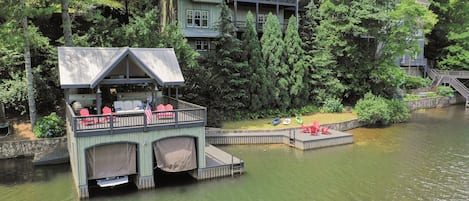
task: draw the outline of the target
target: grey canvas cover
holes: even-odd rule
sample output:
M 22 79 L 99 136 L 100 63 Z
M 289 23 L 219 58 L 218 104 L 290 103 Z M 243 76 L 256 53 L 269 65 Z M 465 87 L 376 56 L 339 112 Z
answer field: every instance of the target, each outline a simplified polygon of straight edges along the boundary
M 195 142 L 194 138 L 188 137 L 177 137 L 173 138 L 169 138 L 158 141 L 153 144 L 157 167 L 167 172 L 178 172 L 190 170 L 197 168 L 197 158 L 196 153 Z
M 119 143 L 117 144 L 111 144 L 93 147 L 86 150 L 87 172 L 88 179 L 96 179 L 127 175 L 136 174 L 136 145 L 129 143 Z

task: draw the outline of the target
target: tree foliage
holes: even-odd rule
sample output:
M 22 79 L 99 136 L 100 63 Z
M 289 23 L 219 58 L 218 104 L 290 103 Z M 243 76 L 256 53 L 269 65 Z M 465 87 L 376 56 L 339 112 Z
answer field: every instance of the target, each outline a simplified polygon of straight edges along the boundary
M 223 107 L 225 111 L 234 111 L 245 108 L 244 99 L 245 101 L 247 95 L 246 88 L 247 81 L 246 77 L 242 77 L 243 73 L 247 67 L 247 63 L 242 60 L 243 56 L 243 52 L 241 49 L 241 41 L 237 39 L 235 29 L 230 17 L 231 13 L 227 5 L 223 3 L 221 12 L 219 28 L 220 34 L 215 42 L 215 53 L 216 57 L 215 64 L 213 69 L 219 78 L 220 90 L 222 97 Z
M 435 48 L 432 57 L 437 60 L 437 67 L 444 70 L 469 70 L 469 15 L 468 13 L 469 5 L 467 1 L 459 0 L 455 0 L 447 1 L 437 0 L 431 8 L 437 13 L 441 19 L 436 25 L 431 35 L 430 46 Z
M 421 36 L 420 31 L 427 33 L 436 22 L 436 16 L 424 6 L 412 0 L 392 1 L 359 0 L 355 1 L 340 1 L 326 0 L 319 3 L 311 1 L 307 8 L 305 19 L 311 22 L 303 22 L 307 27 L 302 35 L 305 43 L 314 45 L 306 52 L 311 59 L 312 78 L 313 90 L 313 96 L 319 103 L 330 97 L 344 97 L 350 102 L 354 102 L 361 97 L 368 91 L 387 96 L 393 96 L 393 88 L 398 87 L 398 83 L 392 77 L 401 77 L 395 59 L 407 52 L 416 52 L 418 46 L 416 41 Z
M 303 106 L 304 102 L 309 98 L 309 73 L 308 66 L 305 60 L 305 52 L 302 47 L 302 42 L 298 30 L 295 16 L 291 16 L 289 19 L 284 40 L 285 44 L 285 52 L 288 77 L 288 84 L 289 94 L 291 98 L 291 102 L 285 102 L 290 104 L 295 107 Z
M 264 26 L 264 32 L 260 41 L 261 45 L 262 58 L 266 66 L 267 72 L 265 83 L 267 89 L 271 92 L 269 105 L 273 107 L 285 109 L 285 102 L 290 102 L 289 98 L 288 81 L 288 70 L 285 61 L 285 56 L 284 49 L 285 47 L 282 35 L 282 31 L 279 24 L 278 18 L 271 13 L 269 13 L 266 22 Z
M 250 11 L 249 11 L 246 17 L 245 29 L 242 35 L 242 48 L 244 53 L 243 58 L 244 61 L 247 61 L 247 65 L 246 70 L 242 72 L 244 77 L 250 77 L 250 81 L 246 88 L 247 92 L 247 107 L 250 111 L 254 111 L 258 112 L 262 109 L 267 108 L 269 92 L 265 83 L 267 78 L 266 67 L 262 58 L 261 51 L 261 47 L 260 43 L 256 29 L 254 17 Z

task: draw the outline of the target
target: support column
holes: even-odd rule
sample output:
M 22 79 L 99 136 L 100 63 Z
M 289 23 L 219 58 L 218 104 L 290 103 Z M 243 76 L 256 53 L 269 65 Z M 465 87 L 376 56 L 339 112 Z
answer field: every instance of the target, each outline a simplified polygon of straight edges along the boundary
M 155 85 L 154 90 L 152 94 L 153 95 L 152 100 L 153 98 L 153 107 L 154 105 L 153 109 L 154 107 L 155 109 L 158 104 L 158 98 L 157 100 L 158 96 L 158 88 L 156 84 Z
M 137 180 L 135 183 L 138 189 L 146 189 L 153 188 L 155 187 L 153 171 L 153 145 L 151 141 L 146 141 L 142 143 L 139 143 L 138 147 L 139 151 L 138 164 L 139 169 L 138 172 Z
M 256 25 L 255 23 L 256 31 L 260 30 L 259 29 L 258 15 L 259 13 L 259 4 L 257 1 L 256 6 L 255 18 L 257 19 L 255 19 Z
M 296 4 L 295 11 L 296 19 L 297 29 L 299 26 L 299 0 L 296 0 Z
M 96 106 L 97 114 L 101 114 L 102 98 L 101 99 L 102 91 L 101 92 L 100 87 L 98 86 L 96 94 Z
M 277 0 L 276 9 L 276 15 L 278 19 L 279 13 L 279 5 L 278 0 Z
M 237 23 L 237 0 L 234 0 L 234 13 L 233 20 L 234 18 L 233 22 L 236 29 L 238 28 Z

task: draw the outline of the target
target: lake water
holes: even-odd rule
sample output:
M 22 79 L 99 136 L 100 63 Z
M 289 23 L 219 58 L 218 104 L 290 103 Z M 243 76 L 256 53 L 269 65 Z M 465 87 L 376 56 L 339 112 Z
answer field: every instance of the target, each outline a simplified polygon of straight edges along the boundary
M 246 173 L 241 176 L 223 178 L 197 182 L 184 175 L 162 175 L 163 181 L 158 183 L 155 189 L 139 191 L 132 187 L 109 189 L 105 191 L 91 190 L 91 200 L 102 201 L 106 200 L 113 201 L 123 200 L 128 201 L 173 200 L 251 200 L 255 201 L 288 200 L 302 201 L 319 200 L 469 200 L 469 112 L 465 111 L 464 106 L 454 106 L 447 108 L 415 112 L 410 122 L 385 128 L 361 128 L 348 131 L 354 135 L 355 144 L 307 151 L 296 150 L 284 145 L 261 145 L 219 146 L 223 149 L 243 159 L 246 164 Z M 14 160 L 0 160 L 0 200 L 5 201 L 50 201 L 77 200 L 69 165 L 34 167 L 28 159 L 16 159 Z

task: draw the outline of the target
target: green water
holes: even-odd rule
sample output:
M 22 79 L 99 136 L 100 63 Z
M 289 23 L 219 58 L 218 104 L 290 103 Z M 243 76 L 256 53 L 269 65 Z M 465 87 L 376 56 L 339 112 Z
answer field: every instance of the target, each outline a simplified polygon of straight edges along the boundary
M 386 128 L 371 129 L 361 128 L 348 131 L 354 135 L 355 144 L 308 151 L 299 151 L 284 145 L 267 145 L 221 146 L 221 148 L 243 159 L 246 164 L 246 173 L 239 177 L 217 179 L 199 182 L 188 180 L 181 182 L 178 177 L 158 186 L 157 188 L 143 191 L 115 189 L 102 192 L 92 193 L 92 200 L 126 200 L 130 201 L 171 200 L 249 200 L 257 201 L 284 200 L 435 200 L 469 200 L 469 112 L 465 112 L 463 105 L 448 108 L 427 110 L 414 113 L 410 122 Z M 56 166 L 35 168 L 26 162 L 11 163 L 11 160 L 0 165 L 0 201 L 35 200 L 77 200 L 69 166 Z M 30 172 L 25 174 L 19 172 Z

